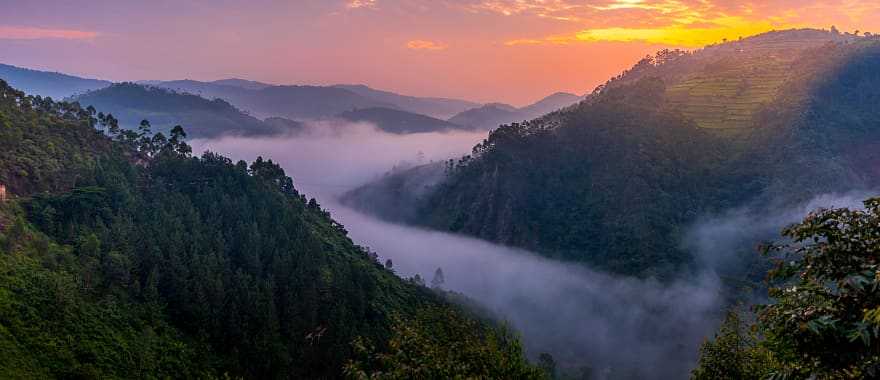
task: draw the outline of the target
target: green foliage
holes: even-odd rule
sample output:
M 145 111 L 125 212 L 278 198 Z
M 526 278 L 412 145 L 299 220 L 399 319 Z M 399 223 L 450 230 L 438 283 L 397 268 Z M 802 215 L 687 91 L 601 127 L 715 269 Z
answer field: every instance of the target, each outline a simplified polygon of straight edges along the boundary
M 828 378 L 860 378 L 880 376 L 880 324 L 876 318 L 880 307 L 880 197 L 865 201 L 866 211 L 843 209 L 821 210 L 811 214 L 803 222 L 785 230 L 783 234 L 793 241 L 789 244 L 769 247 L 768 252 L 780 255 L 777 267 L 770 274 L 770 278 L 778 284 L 770 289 L 770 294 L 777 302 L 759 308 L 759 325 L 767 340 L 766 344 L 784 364 L 784 371 L 792 376 Z
M 727 315 L 713 340 L 704 342 L 700 349 L 700 358 L 698 366 L 692 371 L 692 380 L 705 380 L 724 379 L 737 380 L 762 379 L 772 374 L 774 369 L 779 368 L 771 352 L 759 345 L 759 339 L 742 318 L 739 312 L 731 310 Z
M 345 366 L 346 377 L 353 379 L 545 379 L 543 370 L 532 366 L 523 359 L 522 349 L 517 339 L 507 329 L 486 327 L 452 310 L 441 308 L 421 309 L 412 319 L 395 318 L 391 337 L 385 350 L 379 350 L 362 338 L 355 342 L 357 357 Z
M 176 329 L 154 315 L 148 305 L 135 302 L 121 292 L 102 292 L 93 288 L 98 276 L 119 274 L 103 268 L 125 263 L 113 262 L 119 257 L 103 257 L 98 253 L 100 244 L 94 235 L 84 236 L 76 247 L 58 245 L 32 228 L 20 216 L 13 226 L 0 233 L 0 324 L 0 371 L 6 378 L 164 378 L 177 377 L 204 378 L 211 375 L 210 358 L 200 346 L 186 338 Z
M 769 273 L 769 278 L 774 284 L 768 292 L 775 302 L 756 307 L 757 317 L 753 334 L 743 335 L 741 322 L 735 315 L 729 316 L 714 341 L 703 345 L 699 367 L 694 372 L 694 378 L 720 378 L 837 379 L 877 378 L 880 374 L 880 262 L 880 197 L 865 201 L 866 210 L 832 209 L 813 212 L 802 222 L 786 229 L 783 234 L 791 240 L 785 244 L 767 246 L 766 252 L 777 258 L 777 267 Z

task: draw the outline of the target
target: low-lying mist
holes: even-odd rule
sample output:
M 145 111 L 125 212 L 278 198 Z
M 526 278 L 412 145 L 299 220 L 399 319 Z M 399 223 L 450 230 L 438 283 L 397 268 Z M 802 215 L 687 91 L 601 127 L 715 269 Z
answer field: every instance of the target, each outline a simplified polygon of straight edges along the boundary
M 588 367 L 593 379 L 616 379 L 620 378 L 663 379 L 685 378 L 697 359 L 700 342 L 712 335 L 726 306 L 721 296 L 723 286 L 715 269 L 738 265 L 742 254 L 757 255 L 752 247 L 761 239 L 774 238 L 782 227 L 799 219 L 818 206 L 857 206 L 866 193 L 819 197 L 804 206 L 757 212 L 747 208 L 700 219 L 688 232 L 682 245 L 694 253 L 703 269 L 684 273 L 678 280 L 661 282 L 650 279 L 629 278 L 593 271 L 583 266 L 546 259 L 524 251 L 461 236 L 387 223 L 341 206 L 335 199 L 346 191 L 382 175 L 394 166 L 442 160 L 469 152 L 473 145 L 485 138 L 485 133 L 454 132 L 405 135 L 386 134 L 366 124 L 312 124 L 308 133 L 294 137 L 267 139 L 232 138 L 193 141 L 194 151 L 210 150 L 238 159 L 270 158 L 282 165 L 301 191 L 318 199 L 347 230 L 354 241 L 377 252 L 383 260 L 392 259 L 396 273 L 406 278 L 419 274 L 430 284 L 435 269 L 442 268 L 445 276 L 444 288 L 465 294 L 511 324 L 520 333 L 531 356 L 547 351 L 570 373 Z
M 348 190 L 377 178 L 395 166 L 417 165 L 463 155 L 471 150 L 474 145 L 487 137 L 488 132 L 455 131 L 399 135 L 384 132 L 369 123 L 348 123 L 337 121 L 307 123 L 304 132 L 294 136 L 284 137 L 251 138 L 229 137 L 211 140 L 196 139 L 191 142 L 194 153 L 209 150 L 226 155 L 234 159 L 243 159 L 249 162 L 259 156 L 272 160 L 280 164 L 293 179 L 297 189 L 321 201 L 328 201 Z

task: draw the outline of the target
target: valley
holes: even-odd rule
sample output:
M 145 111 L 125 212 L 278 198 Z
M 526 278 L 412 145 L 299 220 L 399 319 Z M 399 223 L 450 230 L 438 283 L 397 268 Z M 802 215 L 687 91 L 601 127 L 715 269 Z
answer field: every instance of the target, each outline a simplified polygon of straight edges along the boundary
M 564 52 L 598 44 L 607 52 L 661 47 L 603 82 L 583 81 L 550 53 L 515 62 L 504 58 L 494 69 L 541 66 L 540 75 L 570 76 L 571 85 L 551 90 L 538 79 L 512 93 L 496 82 L 497 99 L 456 97 L 460 85 L 482 94 L 478 84 L 500 75 L 492 70 L 465 72 L 448 55 L 472 48 L 425 39 L 409 40 L 376 56 L 361 53 L 358 64 L 326 60 L 319 71 L 310 65 L 316 54 L 264 63 L 252 76 L 231 74 L 255 60 L 222 60 L 189 72 L 178 68 L 152 77 L 150 65 L 112 66 L 118 82 L 0 64 L 0 377 L 61 379 L 186 378 L 211 379 L 542 379 L 546 380 L 679 379 L 868 379 L 880 374 L 880 105 L 880 35 L 809 28 L 771 29 L 762 24 L 759 32 L 691 48 L 653 41 L 666 29 L 612 29 L 622 40 L 594 41 L 602 30 L 491 42 L 481 48 Z M 658 14 L 654 2 L 624 1 L 583 8 L 571 5 L 551 10 L 546 2 L 492 2 L 468 8 L 460 17 L 478 19 L 494 12 L 516 20 L 538 10 L 543 23 L 583 22 L 570 11 Z M 0 44 L 19 49 L 43 42 L 42 32 L 58 44 L 100 44 L 129 35 L 16 29 L 4 26 L 0 15 Z M 419 80 L 374 63 L 409 62 L 411 70 L 443 66 L 459 77 L 437 97 L 412 83 L 443 83 L 445 70 Z M 352 1 L 327 13 L 342 28 L 359 12 L 377 17 L 395 5 L 384 1 Z M 238 33 L 222 34 L 225 42 L 271 40 Z M 311 69 L 278 75 L 272 67 L 304 65 Z M 701 13 L 662 8 L 682 21 Z M 686 22 L 671 31 L 702 30 Z M 302 12 L 330 6 L 311 2 Z M 427 12 L 429 5 L 398 12 Z M 462 11 L 447 3 L 442 12 Z M 394 23 L 426 19 L 400 17 Z M 583 67 L 601 67 L 590 58 Z

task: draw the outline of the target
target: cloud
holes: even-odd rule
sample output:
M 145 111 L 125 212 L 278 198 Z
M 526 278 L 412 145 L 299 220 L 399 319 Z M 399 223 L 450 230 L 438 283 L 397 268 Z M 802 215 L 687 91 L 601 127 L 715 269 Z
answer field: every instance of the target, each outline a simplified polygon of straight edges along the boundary
M 754 35 L 776 29 L 783 29 L 804 25 L 797 21 L 797 14 L 789 7 L 779 6 L 757 10 L 753 7 L 727 3 L 723 1 L 661 0 L 629 0 L 595 1 L 574 5 L 565 0 L 541 2 L 499 2 L 483 3 L 481 9 L 508 15 L 519 14 L 529 14 L 536 17 L 549 17 L 576 20 L 585 27 L 566 33 L 541 36 L 527 36 L 506 41 L 506 46 L 531 45 L 553 45 L 596 42 L 638 42 L 685 47 L 699 47 L 724 40 Z
M 97 32 L 67 29 L 55 29 L 31 27 L 0 26 L 0 39 L 17 40 L 59 39 L 76 40 L 88 40 L 96 38 L 99 34 Z
M 481 0 L 467 5 L 470 11 L 502 15 L 567 21 L 569 31 L 560 33 L 558 28 L 553 34 L 542 34 L 538 31 L 508 39 L 504 44 L 508 46 L 529 45 L 553 45 L 607 41 L 618 42 L 640 42 L 683 47 L 698 47 L 728 39 L 749 36 L 769 31 L 799 27 L 828 27 L 833 23 L 860 25 L 862 29 L 869 28 L 865 21 L 880 15 L 880 3 L 851 0 L 771 0 L 759 2 L 745 2 L 728 0 L 491 0 Z
M 346 7 L 350 9 L 367 8 L 373 8 L 376 6 L 377 0 L 351 0 L 347 3 Z
M 569 40 L 573 42 L 592 42 L 603 41 L 626 42 L 642 42 L 687 47 L 699 47 L 728 39 L 732 40 L 741 37 L 745 37 L 758 34 L 776 29 L 784 29 L 793 25 L 779 25 L 764 21 L 750 21 L 737 17 L 728 17 L 703 22 L 696 26 L 686 25 L 674 25 L 658 28 L 625 28 L 615 27 L 583 30 L 573 35 Z
M 406 47 L 413 50 L 433 50 L 435 51 L 440 50 L 444 50 L 449 47 L 445 44 L 427 40 L 411 40 L 407 42 Z

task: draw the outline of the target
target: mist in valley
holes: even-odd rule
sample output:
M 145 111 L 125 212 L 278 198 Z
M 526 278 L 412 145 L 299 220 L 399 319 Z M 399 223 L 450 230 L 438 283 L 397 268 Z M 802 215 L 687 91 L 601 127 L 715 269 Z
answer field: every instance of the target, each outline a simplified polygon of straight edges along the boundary
M 521 333 L 528 352 L 533 359 L 540 353 L 550 353 L 569 374 L 588 372 L 595 378 L 685 378 L 698 357 L 698 346 L 713 333 L 727 306 L 718 269 L 729 271 L 758 254 L 753 248 L 760 239 L 774 238 L 782 227 L 796 221 L 819 206 L 855 206 L 868 195 L 860 193 L 821 196 L 806 204 L 772 210 L 735 209 L 721 215 L 705 215 L 689 230 L 682 244 L 697 256 L 698 269 L 683 270 L 680 279 L 669 281 L 623 277 L 594 271 L 583 266 L 546 259 L 529 252 L 466 237 L 383 222 L 340 205 L 336 198 L 346 191 L 381 176 L 391 168 L 447 159 L 469 152 L 472 146 L 486 137 L 484 132 L 455 132 L 402 135 L 387 134 L 367 124 L 311 123 L 306 134 L 287 138 L 230 138 L 192 141 L 195 152 L 209 150 L 249 162 L 259 156 L 277 161 L 307 197 L 316 197 L 347 230 L 354 241 L 378 253 L 382 261 L 392 259 L 395 272 L 403 277 L 421 276 L 429 285 L 437 267 L 445 273 L 444 289 L 459 292 L 475 300 Z

